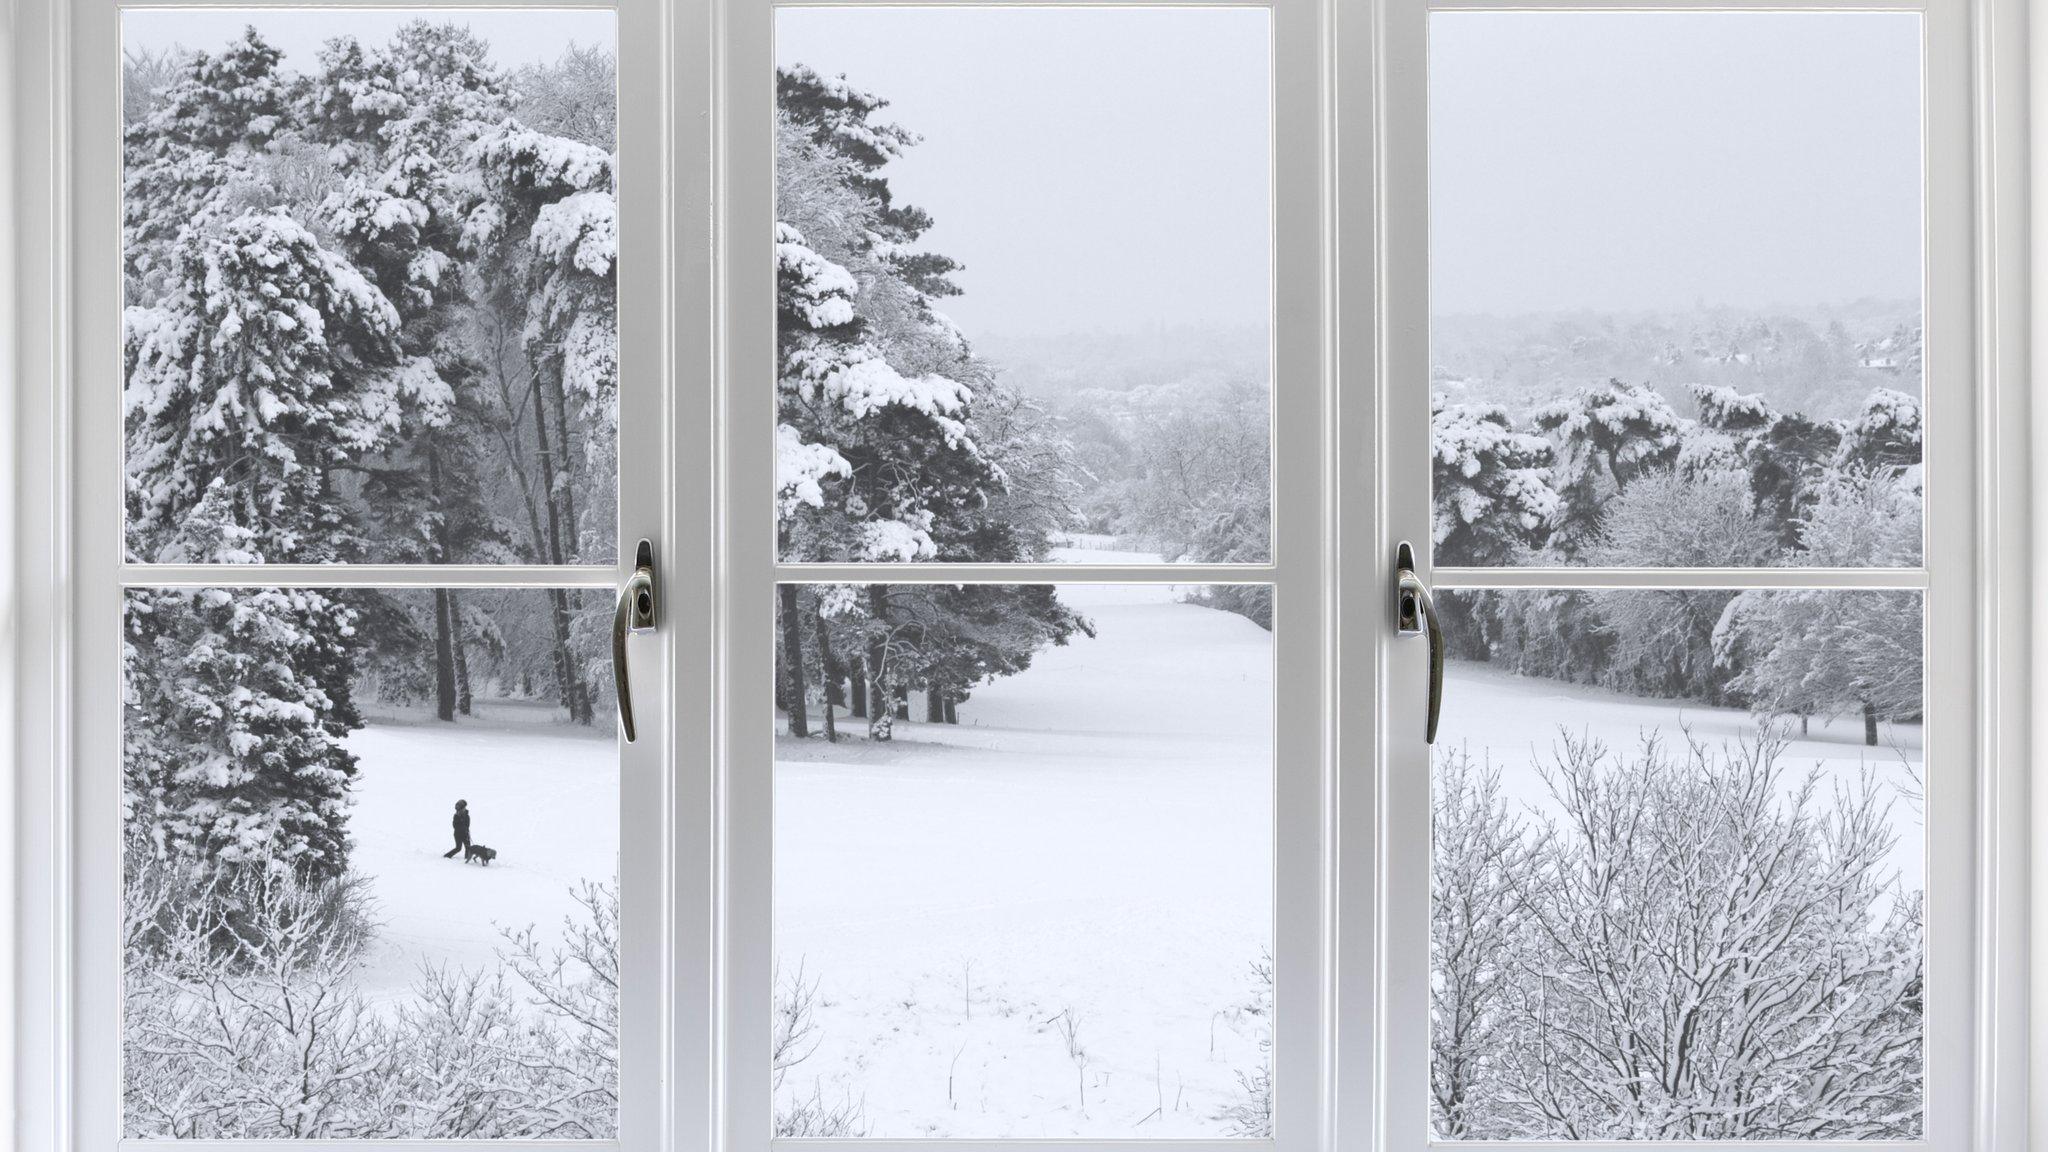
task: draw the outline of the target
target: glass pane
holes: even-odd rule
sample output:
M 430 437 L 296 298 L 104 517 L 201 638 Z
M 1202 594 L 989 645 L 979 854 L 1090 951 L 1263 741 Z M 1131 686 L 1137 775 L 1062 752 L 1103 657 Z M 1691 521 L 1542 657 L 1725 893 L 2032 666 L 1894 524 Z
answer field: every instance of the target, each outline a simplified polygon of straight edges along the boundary
M 777 517 L 784 561 L 1063 561 L 1114 550 L 1137 562 L 1264 563 L 1270 556 L 1271 231 L 1270 22 L 1266 8 L 790 7 L 777 8 L 776 268 L 779 336 Z
M 615 557 L 617 376 L 614 15 L 607 11 L 127 9 L 123 14 L 126 549 L 132 562 L 610 563 Z M 193 539 L 193 521 L 219 526 L 219 538 Z
M 593 721 L 588 699 L 601 685 L 565 691 L 548 634 L 569 601 L 561 591 L 133 590 L 125 601 L 123 1130 L 130 1137 L 194 1139 L 615 1138 L 617 1123 L 619 774 L 608 700 Z M 577 637 L 604 637 L 605 604 L 571 617 Z M 603 660 L 580 651 L 572 669 Z
M 783 1136 L 1128 1138 L 1272 1135 L 1273 659 L 1270 586 L 826 585 L 780 585 L 774 822 L 774 1131 Z
M 1498 566 L 1916 566 L 1921 558 L 1922 280 L 1921 24 L 1917 13 L 1443 12 L 1430 16 L 1431 382 L 1437 564 Z M 1847 541 L 1812 523 L 1822 506 L 1855 500 L 1910 522 L 1912 530 L 1869 541 Z
M 1431 920 L 1432 1130 L 1447 1140 L 1913 1140 L 1921 1137 L 1924 824 L 1922 605 L 1918 591 L 1527 591 L 1443 594 L 1452 647 L 1435 767 Z

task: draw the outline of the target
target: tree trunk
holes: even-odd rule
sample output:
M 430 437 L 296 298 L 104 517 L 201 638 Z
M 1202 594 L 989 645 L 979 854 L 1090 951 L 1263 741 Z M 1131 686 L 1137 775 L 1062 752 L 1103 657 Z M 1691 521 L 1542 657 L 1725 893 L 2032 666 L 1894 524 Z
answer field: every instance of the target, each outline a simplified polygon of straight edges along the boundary
M 434 591 L 436 714 L 438 719 L 447 723 L 454 720 L 457 694 L 452 612 L 449 594 L 444 588 Z M 430 496 L 437 511 L 441 512 L 442 481 L 436 445 L 430 435 L 425 444 Z M 447 541 L 446 517 L 444 512 L 434 518 L 432 533 L 433 559 L 441 563 L 450 563 L 454 559 Z
M 465 716 L 472 715 L 473 692 L 466 656 L 465 632 L 459 594 L 451 589 L 447 594 L 452 627 L 451 633 L 456 681 L 456 707 L 459 714 Z
M 550 589 L 555 647 L 555 660 L 562 701 L 573 722 L 589 726 L 594 720 L 593 703 L 574 656 L 571 644 L 571 624 L 574 613 L 568 589 Z
M 593 721 L 592 705 L 576 664 L 570 642 L 571 616 L 569 597 L 565 588 L 550 589 L 554 648 L 553 657 L 562 702 L 574 722 L 588 725 Z M 544 546 L 548 563 L 564 565 L 566 552 L 562 541 L 563 525 L 557 498 L 556 462 L 547 421 L 547 397 L 543 394 L 535 396 L 532 406 L 542 478 L 541 488 L 546 522 Z M 546 388 L 537 381 L 536 386 L 544 393 Z
M 956 708 L 956 701 L 952 694 L 948 693 L 944 699 L 943 720 L 946 724 L 958 724 Z
M 889 688 L 886 682 L 887 678 L 884 641 L 879 636 L 870 640 L 867 664 L 868 681 L 865 687 L 868 700 L 869 737 L 873 741 L 889 741 L 893 736 L 892 711 L 889 705 Z
M 936 686 L 930 686 L 926 691 L 926 699 L 925 720 L 929 723 L 943 723 L 944 717 L 944 692 Z
M 805 703 L 806 677 L 804 673 L 804 656 L 796 584 L 785 583 L 778 585 L 785 683 L 786 710 L 789 736 L 805 739 L 809 734 Z
M 1863 704 L 1864 732 L 1866 745 L 1873 746 L 1878 745 L 1878 718 L 1874 706 L 1866 700 Z
M 556 412 L 555 430 L 558 446 L 558 457 L 564 478 L 561 488 L 566 548 L 573 560 L 580 545 L 580 532 L 575 499 L 575 458 L 571 450 L 569 425 L 566 402 L 566 388 L 557 363 L 556 370 L 547 374 L 552 380 L 552 391 Z
M 822 732 L 828 743 L 836 742 L 835 698 L 839 696 L 841 673 L 831 647 L 829 625 L 820 604 L 814 606 L 813 624 L 820 656 L 822 692 Z
M 867 696 L 868 698 L 866 661 L 857 654 L 848 666 L 849 680 L 848 702 L 851 716 L 857 719 L 864 719 L 868 718 Z
M 435 625 L 436 716 L 441 721 L 452 722 L 455 717 L 457 689 L 448 591 L 437 588 L 434 592 Z

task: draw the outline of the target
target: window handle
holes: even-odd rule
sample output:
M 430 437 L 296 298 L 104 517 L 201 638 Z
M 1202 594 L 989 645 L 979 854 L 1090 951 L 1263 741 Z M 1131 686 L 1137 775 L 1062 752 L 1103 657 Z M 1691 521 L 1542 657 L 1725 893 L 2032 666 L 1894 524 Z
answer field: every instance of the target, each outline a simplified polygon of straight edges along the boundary
M 1402 541 L 1397 548 L 1396 624 L 1398 636 L 1407 637 L 1427 634 L 1429 650 L 1429 672 L 1426 726 L 1426 743 L 1433 744 L 1436 737 L 1442 701 L 1444 670 L 1444 640 L 1429 588 L 1414 571 L 1414 553 L 1409 543 Z
M 615 614 L 612 642 L 614 679 L 620 722 L 625 741 L 635 742 L 636 734 L 627 657 L 627 635 L 653 633 L 656 622 L 655 583 L 651 542 L 643 538 L 639 543 L 636 558 L 636 569 L 621 588 Z

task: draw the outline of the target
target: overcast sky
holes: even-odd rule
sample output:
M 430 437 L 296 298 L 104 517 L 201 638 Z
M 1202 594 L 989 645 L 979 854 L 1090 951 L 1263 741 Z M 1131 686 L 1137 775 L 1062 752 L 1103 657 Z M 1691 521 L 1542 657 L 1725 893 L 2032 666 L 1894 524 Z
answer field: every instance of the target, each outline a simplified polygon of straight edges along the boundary
M 314 9 L 268 10 L 129 8 L 122 12 L 123 49 L 159 50 L 173 46 L 214 51 L 240 36 L 245 26 L 254 25 L 265 39 L 282 52 L 285 66 L 299 71 L 315 66 L 318 48 L 330 38 L 350 34 L 367 43 L 383 43 L 400 25 L 419 18 L 465 22 L 492 44 L 494 62 L 507 66 L 557 60 L 569 44 L 616 46 L 615 14 L 605 9 L 500 10 L 402 9 Z
M 898 197 L 928 209 L 936 221 L 927 245 L 963 263 L 965 295 L 940 304 L 973 337 L 1140 330 L 1163 325 L 1266 326 L 1270 310 L 1270 81 L 1268 17 L 1266 9 L 789 8 L 777 11 L 777 60 L 840 75 L 892 102 L 882 115 L 920 133 L 925 141 L 885 171 Z
M 1438 313 L 1685 308 L 1698 301 L 1742 306 L 1833 303 L 1869 297 L 1918 299 L 1921 279 L 1920 27 L 1917 15 L 1896 13 L 1454 13 L 1431 16 L 1431 146 L 1433 305 Z

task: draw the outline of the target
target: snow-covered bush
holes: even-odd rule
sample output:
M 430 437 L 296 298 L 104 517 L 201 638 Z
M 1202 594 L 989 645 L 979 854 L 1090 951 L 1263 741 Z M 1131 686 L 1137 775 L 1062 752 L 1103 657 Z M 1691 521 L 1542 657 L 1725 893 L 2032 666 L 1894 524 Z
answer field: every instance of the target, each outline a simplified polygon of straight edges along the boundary
M 1439 1135 L 1478 1139 L 1838 1140 L 1918 1138 L 1922 1094 L 1921 929 L 1918 896 L 1902 893 L 1887 860 L 1895 839 L 1886 796 L 1874 782 L 1825 794 L 1817 772 L 1797 777 L 1783 765 L 1785 746 L 1769 732 L 1740 746 L 1665 748 L 1653 734 L 1629 757 L 1565 733 L 1543 776 L 1561 816 L 1517 821 L 1485 775 L 1450 757 L 1441 762 L 1435 813 L 1432 942 L 1439 982 L 1432 995 L 1433 1122 Z
M 490 972 L 424 967 L 411 1000 L 385 1012 L 366 1001 L 354 978 L 375 925 L 362 883 L 350 877 L 308 882 L 283 869 L 257 870 L 229 879 L 131 854 L 128 873 L 124 1032 L 124 1127 L 129 1137 L 190 1139 L 423 1138 L 607 1139 L 617 1134 L 617 901 L 615 885 L 587 885 L 577 894 L 587 916 L 569 926 L 569 945 L 544 956 L 530 931 L 509 933 L 500 965 Z
M 1237 1095 L 1214 1117 L 1224 1124 L 1223 1135 L 1256 1139 L 1271 1139 L 1274 1130 L 1273 1053 L 1274 963 L 1269 949 L 1251 966 L 1252 978 L 1251 993 L 1247 1000 L 1231 1009 L 1231 1014 L 1256 1035 L 1257 1062 L 1250 1068 L 1236 1070 Z

